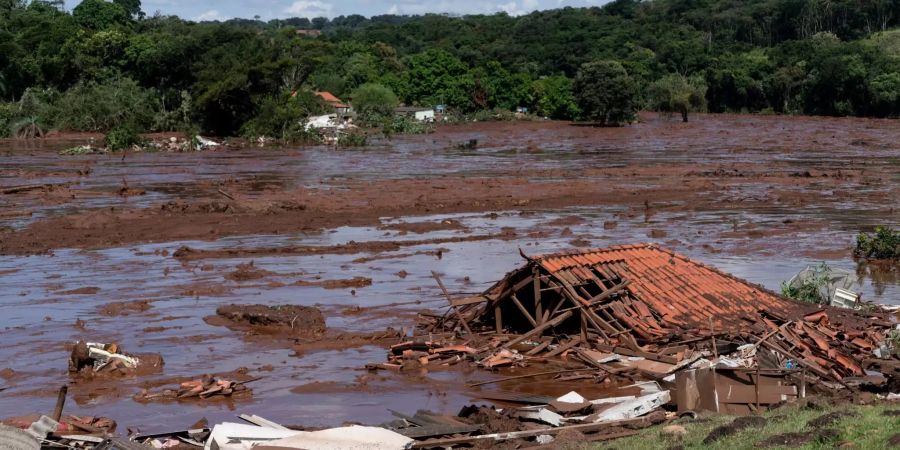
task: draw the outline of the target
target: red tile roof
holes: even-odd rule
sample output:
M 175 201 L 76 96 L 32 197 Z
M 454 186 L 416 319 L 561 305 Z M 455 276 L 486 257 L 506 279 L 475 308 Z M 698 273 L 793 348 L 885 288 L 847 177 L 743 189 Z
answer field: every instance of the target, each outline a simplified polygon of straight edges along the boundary
M 322 91 L 314 93 L 321 98 L 326 102 L 337 108 L 346 108 L 350 106 L 345 104 L 342 101 L 331 93 L 326 91 Z
M 685 327 L 709 327 L 709 317 L 716 323 L 738 320 L 743 316 L 756 316 L 761 309 L 784 315 L 800 314 L 803 309 L 801 305 L 783 298 L 772 292 L 668 250 L 660 248 L 653 244 L 640 244 L 553 254 L 530 258 L 555 276 L 566 279 L 573 285 L 593 281 L 596 276 L 588 267 L 592 267 L 602 274 L 609 273 L 630 281 L 628 291 L 662 316 L 665 322 Z

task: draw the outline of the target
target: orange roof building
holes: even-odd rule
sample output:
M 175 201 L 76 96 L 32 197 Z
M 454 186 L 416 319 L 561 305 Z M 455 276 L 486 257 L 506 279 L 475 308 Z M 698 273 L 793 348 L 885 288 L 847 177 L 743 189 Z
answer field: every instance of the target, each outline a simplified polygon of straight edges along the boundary
M 327 103 L 333 107 L 337 109 L 349 109 L 350 105 L 343 103 L 343 101 L 338 98 L 331 93 L 326 91 L 319 92 L 314 93 L 321 98 Z
M 639 244 L 559 253 L 527 258 L 528 263 L 512 272 L 485 292 L 483 297 L 488 299 L 487 309 L 502 304 L 498 311 L 505 326 L 515 330 L 527 329 L 552 314 L 585 305 L 599 306 L 602 311 L 594 317 L 595 326 L 613 335 L 626 330 L 646 340 L 670 334 L 680 329 L 738 329 L 744 317 L 758 318 L 761 310 L 782 316 L 798 314 L 805 310 L 803 306 L 758 286 L 652 244 Z M 529 312 L 531 317 L 525 317 L 521 309 Z M 515 302 L 504 301 L 515 296 Z M 491 317 L 492 311 L 484 311 Z

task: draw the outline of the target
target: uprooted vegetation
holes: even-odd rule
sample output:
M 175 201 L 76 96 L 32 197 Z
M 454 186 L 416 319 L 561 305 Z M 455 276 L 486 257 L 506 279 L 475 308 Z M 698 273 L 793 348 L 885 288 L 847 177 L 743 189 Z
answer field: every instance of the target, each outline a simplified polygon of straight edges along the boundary
M 823 288 L 827 290 L 829 267 L 823 262 L 818 266 L 811 268 L 811 272 L 809 276 L 798 281 L 797 283 L 783 282 L 781 286 L 781 292 L 783 296 L 801 302 L 815 304 L 822 303 L 823 298 L 822 293 Z
M 894 231 L 890 226 L 877 226 L 873 235 L 863 232 L 858 235 L 854 256 L 862 258 L 881 260 L 895 260 L 900 261 L 900 231 Z

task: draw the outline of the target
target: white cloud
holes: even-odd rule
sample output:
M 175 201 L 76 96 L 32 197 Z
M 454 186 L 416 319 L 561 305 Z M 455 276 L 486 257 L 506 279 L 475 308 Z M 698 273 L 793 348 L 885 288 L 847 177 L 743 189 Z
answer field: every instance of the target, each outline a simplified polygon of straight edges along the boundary
M 538 9 L 539 4 L 539 0 L 522 0 L 521 2 L 513 1 L 501 4 L 497 4 L 495 8 L 498 11 L 502 11 L 512 16 L 517 16 L 527 14 Z
M 205 12 L 195 17 L 194 20 L 199 21 L 221 21 L 229 19 L 221 14 L 220 14 L 218 10 L 213 9 Z
M 319 0 L 299 0 L 293 2 L 289 7 L 285 9 L 285 12 L 296 17 L 305 17 L 309 18 L 320 17 L 333 17 L 333 8 L 332 4 L 323 2 Z

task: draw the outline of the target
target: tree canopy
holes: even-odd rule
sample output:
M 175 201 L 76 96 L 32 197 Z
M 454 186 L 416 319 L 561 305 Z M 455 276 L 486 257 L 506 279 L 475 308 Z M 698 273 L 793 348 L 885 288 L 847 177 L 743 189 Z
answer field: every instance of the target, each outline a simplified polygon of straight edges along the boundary
M 670 73 L 706 86 L 705 105 L 691 107 L 716 112 L 734 111 L 890 117 L 900 116 L 900 1 L 896 0 L 642 0 L 616 0 L 601 7 L 555 9 L 514 17 L 505 14 L 456 16 L 433 14 L 414 16 L 383 15 L 367 18 L 357 15 L 310 19 L 236 19 L 219 22 L 197 22 L 164 15 L 145 15 L 138 0 L 83 0 L 68 13 L 60 0 L 0 0 L 0 100 L 14 104 L 29 92 L 39 92 L 51 106 L 72 89 L 128 86 L 129 95 L 153 96 L 151 113 L 164 119 L 183 106 L 183 93 L 191 97 L 189 117 L 203 130 L 223 134 L 238 134 L 244 125 L 292 92 L 326 90 L 344 98 L 366 84 L 378 84 L 392 91 L 402 104 L 428 106 L 442 104 L 461 112 L 524 106 L 543 116 L 561 119 L 597 114 L 597 105 L 586 101 L 576 77 L 583 66 L 601 61 L 626 73 L 635 94 L 634 105 L 622 105 L 622 110 L 657 105 L 659 88 L 676 80 Z M 164 127 L 171 120 L 139 120 L 141 127 Z M 73 120 L 57 122 L 58 115 L 37 118 L 56 127 Z M 9 114 L 1 113 L 0 130 L 8 130 Z

